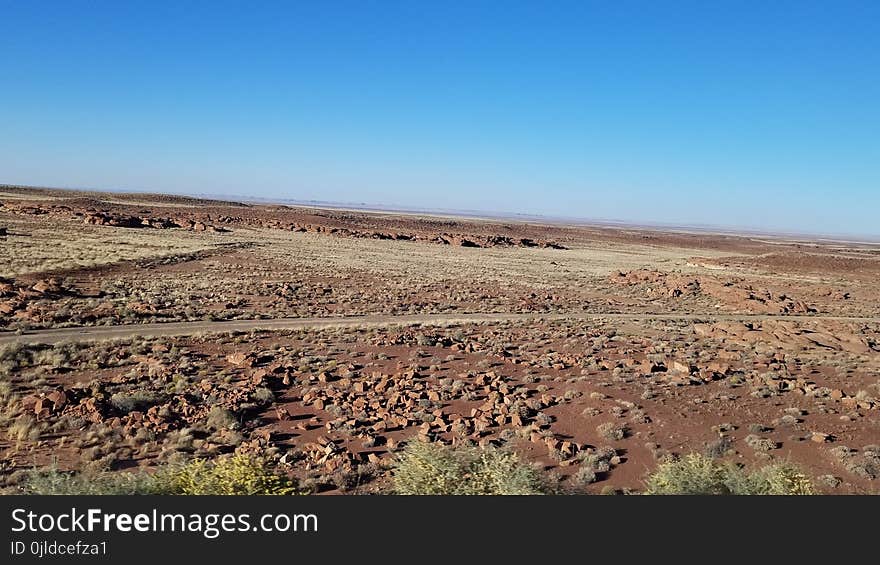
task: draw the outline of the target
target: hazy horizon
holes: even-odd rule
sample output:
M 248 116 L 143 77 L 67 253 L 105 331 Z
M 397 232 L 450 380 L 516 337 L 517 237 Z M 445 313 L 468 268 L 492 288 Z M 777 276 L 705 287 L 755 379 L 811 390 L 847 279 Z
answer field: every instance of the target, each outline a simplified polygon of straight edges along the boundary
M 94 192 L 124 195 L 162 195 L 221 201 L 239 202 L 244 204 L 301 206 L 305 208 L 347 210 L 382 213 L 420 214 L 470 218 L 485 218 L 491 220 L 508 220 L 544 223 L 551 225 L 569 225 L 654 229 L 660 231 L 688 231 L 745 236 L 790 237 L 801 237 L 815 241 L 828 240 L 870 244 L 880 244 L 880 235 L 840 232 L 816 232 L 792 230 L 775 230 L 758 227 L 703 223 L 640 222 L 618 218 L 537 214 L 499 210 L 484 210 L 448 207 L 442 208 L 410 207 L 386 203 L 353 202 L 273 197 L 260 197 L 229 193 L 162 192 L 153 190 L 102 189 L 91 187 L 54 187 L 5 183 L 0 180 L 0 192 L 4 186 L 41 190 L 80 192 Z
M 874 32 L 880 5 L 865 2 L 709 5 L 686 3 L 623 2 L 612 7 L 580 2 L 539 5 L 481 2 L 460 6 L 416 6 L 403 3 L 257 6 L 223 1 L 197 7 L 158 3 L 147 6 L 72 2 L 46 6 L 12 3 L 5 6 L 0 43 L 0 70 L 9 82 L 0 93 L 0 181 L 11 184 L 103 190 L 353 203 L 424 210 L 448 209 L 606 221 L 845 236 L 880 236 L 880 135 L 880 80 L 870 65 L 880 57 L 880 37 Z

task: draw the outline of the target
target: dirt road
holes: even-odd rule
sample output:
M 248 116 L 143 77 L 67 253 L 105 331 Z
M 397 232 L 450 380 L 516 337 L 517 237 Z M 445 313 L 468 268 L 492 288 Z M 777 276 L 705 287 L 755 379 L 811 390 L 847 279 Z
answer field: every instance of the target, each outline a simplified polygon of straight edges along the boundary
M 22 333 L 0 332 L 0 345 L 15 343 L 38 343 L 49 344 L 67 341 L 93 341 L 142 337 L 182 336 L 209 333 L 235 332 L 257 330 L 290 330 L 305 329 L 431 325 L 438 326 L 461 323 L 543 320 L 613 320 L 639 321 L 660 320 L 708 321 L 747 321 L 751 320 L 808 321 L 880 322 L 880 318 L 859 317 L 779 315 L 669 314 L 641 314 L 573 313 L 556 314 L 538 313 L 478 313 L 474 314 L 435 314 L 390 316 L 386 315 L 366 316 L 310 318 L 287 318 L 256 320 L 202 321 L 137 324 L 53 329 Z

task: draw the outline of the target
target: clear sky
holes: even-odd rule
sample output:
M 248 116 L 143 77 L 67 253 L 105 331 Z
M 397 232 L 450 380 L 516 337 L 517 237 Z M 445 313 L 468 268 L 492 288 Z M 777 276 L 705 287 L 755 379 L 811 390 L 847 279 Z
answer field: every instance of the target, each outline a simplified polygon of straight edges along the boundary
M 429 208 L 449 208 L 642 221 L 728 225 L 833 233 L 880 234 L 880 2 L 739 1 L 413 2 L 330 1 L 296 2 L 37 2 L 0 0 L 0 182 L 33 185 L 321 200 Z

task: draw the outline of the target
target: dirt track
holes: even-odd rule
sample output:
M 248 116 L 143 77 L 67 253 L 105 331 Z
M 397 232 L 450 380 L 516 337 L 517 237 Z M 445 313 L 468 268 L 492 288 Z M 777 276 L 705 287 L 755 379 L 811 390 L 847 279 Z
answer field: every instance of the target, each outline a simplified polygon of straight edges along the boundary
M 330 317 L 289 318 L 254 320 L 173 322 L 161 323 L 67 328 L 46 330 L 19 334 L 0 332 L 0 345 L 15 343 L 40 343 L 49 344 L 67 341 L 91 341 L 139 337 L 182 336 L 203 333 L 216 333 L 258 330 L 288 330 L 326 328 L 403 326 L 538 320 L 595 320 L 600 319 L 638 321 L 655 320 L 734 321 L 763 320 L 792 321 L 809 321 L 880 322 L 880 318 L 866 317 L 787 315 L 648 314 L 575 313 L 567 314 L 523 313 L 478 313 L 474 314 L 447 314 L 425 315 Z
M 398 448 L 416 438 L 501 446 L 543 469 L 566 493 L 642 492 L 646 475 L 668 456 L 699 453 L 753 470 L 774 462 L 792 462 L 824 493 L 876 493 L 880 478 L 876 431 L 880 425 L 880 252 L 863 245 L 616 227 L 565 226 L 513 221 L 439 218 L 181 200 L 175 197 L 137 195 L 137 202 L 113 195 L 57 193 L 48 200 L 0 196 L 0 222 L 10 235 L 0 249 L 0 370 L 8 415 L 0 426 L 0 488 L 17 492 L 22 471 L 148 470 L 191 457 L 208 460 L 235 449 L 258 454 L 290 454 L 279 467 L 311 492 L 387 493 Z

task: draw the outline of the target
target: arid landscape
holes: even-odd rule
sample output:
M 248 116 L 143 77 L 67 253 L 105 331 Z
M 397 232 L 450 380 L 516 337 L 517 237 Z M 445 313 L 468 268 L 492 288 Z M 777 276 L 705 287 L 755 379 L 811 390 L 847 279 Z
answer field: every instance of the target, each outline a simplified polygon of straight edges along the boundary
M 0 193 L 0 485 L 7 492 L 22 492 L 35 472 L 87 477 L 147 473 L 162 467 L 235 454 L 258 457 L 306 493 L 392 493 L 401 453 L 416 442 L 501 450 L 537 470 L 555 493 L 640 493 L 660 464 L 692 455 L 749 470 L 779 463 L 795 465 L 819 493 L 847 494 L 880 492 L 880 244 L 638 228 L 609 227 L 225 202 L 174 196 L 77 192 L 3 186 Z

